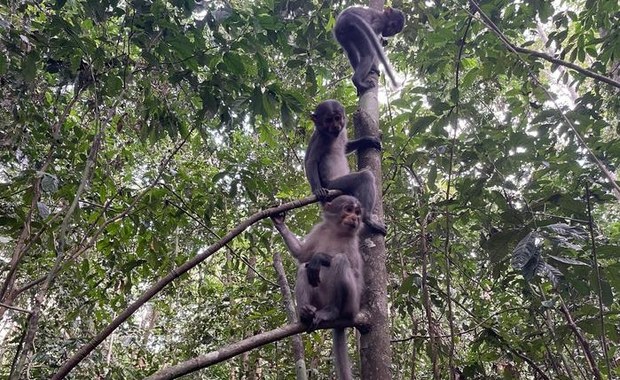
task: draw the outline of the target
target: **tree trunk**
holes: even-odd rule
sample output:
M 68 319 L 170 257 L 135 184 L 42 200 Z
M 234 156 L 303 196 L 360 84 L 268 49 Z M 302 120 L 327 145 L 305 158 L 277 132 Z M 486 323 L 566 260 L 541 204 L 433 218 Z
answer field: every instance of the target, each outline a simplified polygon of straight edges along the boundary
M 364 262 L 365 293 L 362 302 L 363 309 L 369 314 L 371 327 L 370 331 L 362 334 L 360 338 L 361 374 L 362 379 L 382 380 L 391 379 L 391 353 L 387 298 L 387 279 L 385 243 L 384 237 L 379 234 L 367 232 L 365 228 L 361 238 L 361 249 Z M 378 87 L 374 87 L 359 98 L 359 108 L 353 118 L 354 128 L 356 137 L 365 136 L 380 136 L 379 121 Z M 359 169 L 368 168 L 373 172 L 376 180 L 377 200 L 374 213 L 383 221 L 382 182 L 381 153 L 374 149 L 358 150 L 357 160 Z M 383 0 L 370 0 L 369 5 L 373 8 L 383 10 Z

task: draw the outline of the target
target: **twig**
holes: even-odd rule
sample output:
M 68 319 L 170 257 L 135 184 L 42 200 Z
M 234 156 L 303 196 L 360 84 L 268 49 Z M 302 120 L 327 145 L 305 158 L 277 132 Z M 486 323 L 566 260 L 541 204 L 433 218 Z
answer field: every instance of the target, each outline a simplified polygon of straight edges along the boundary
M 529 310 L 525 307 L 513 307 L 507 309 L 498 311 L 492 314 L 483 320 L 479 322 L 474 326 L 468 329 L 459 332 L 455 335 L 464 335 L 484 326 L 486 323 L 488 321 L 503 313 L 519 310 Z M 416 339 L 429 339 L 432 337 L 429 335 L 413 335 L 406 338 L 393 339 L 390 343 L 400 343 L 405 342 Z M 439 335 L 435 335 L 434 338 L 443 338 L 450 337 L 452 334 L 443 334 Z
M 273 255 L 273 265 L 277 275 L 277 280 L 282 294 L 284 307 L 286 311 L 288 323 L 294 323 L 297 319 L 293 298 L 283 265 L 280 253 L 276 252 Z M 295 364 L 296 380 L 307 380 L 307 375 L 306 371 L 304 347 L 301 335 L 298 334 L 291 337 L 291 343 Z
M 592 159 L 602 172 L 607 179 L 613 190 L 613 193 L 620 202 L 620 185 L 615 181 L 615 177 L 599 159 L 590 148 L 575 126 L 561 110 L 558 104 L 554 98 L 544 86 L 540 82 L 533 72 L 528 67 L 528 73 L 534 84 L 544 91 L 546 95 L 553 104 L 560 114 L 562 118 L 574 133 L 579 143 Z M 479 13 L 483 23 L 496 34 L 508 49 L 514 53 L 518 53 L 520 48 L 513 45 L 507 38 L 482 10 L 475 1 L 469 0 L 470 3 L 475 10 Z M 528 65 L 525 61 L 519 57 L 523 64 Z M 620 87 L 620 83 L 613 81 L 618 84 L 619 89 Z
M 585 76 L 601 81 L 616 87 L 620 89 L 620 82 L 614 80 L 610 78 L 581 67 L 571 62 L 565 61 L 551 56 L 545 53 L 528 49 L 514 45 L 499 29 L 488 17 L 474 0 L 470 0 L 470 3 L 475 10 L 479 12 L 485 25 L 491 29 L 512 51 L 522 53 L 541 58 L 553 63 L 570 68 L 580 73 Z
M 602 291 L 602 284 L 600 270 L 598 263 L 594 233 L 594 225 L 592 213 L 591 195 L 587 179 L 585 184 L 586 192 L 586 199 L 588 214 L 588 227 L 590 235 L 592 263 L 595 269 L 598 287 L 598 295 L 599 316 L 601 332 L 600 334 L 600 338 L 607 369 L 607 375 L 608 379 L 612 379 L 611 372 L 611 365 L 608 352 L 603 310 Z
M 577 326 L 572 318 L 568 309 L 562 299 L 560 299 L 560 310 L 565 317 L 567 323 L 570 330 L 572 331 L 583 350 L 594 376 L 597 380 L 601 380 L 601 375 L 594 358 L 589 344 Z
M 420 225 L 420 239 L 422 259 L 422 299 L 427 320 L 430 339 L 429 343 L 430 347 L 430 353 L 433 370 L 433 376 L 434 380 L 442 379 L 439 367 L 438 348 L 437 349 L 438 340 L 433 323 L 432 306 L 430 298 L 428 274 L 429 258 L 429 251 L 426 238 L 426 231 L 428 219 L 428 214 L 422 218 Z
M 29 314 L 33 313 L 32 312 L 32 311 L 24 309 L 10 305 L 2 303 L 0 303 L 0 306 L 13 310 Z
M 168 202 L 197 223 L 217 239 L 222 239 L 219 235 L 205 224 L 202 220 L 187 210 L 187 205 L 183 198 L 178 194 L 171 188 L 167 184 L 163 184 L 164 188 L 171 192 L 183 204 L 182 206 L 178 205 L 172 201 Z M 227 244 L 225 246 L 233 256 L 234 256 L 242 262 L 254 273 L 264 281 L 274 287 L 278 287 L 278 285 L 261 274 L 248 260 Z
M 45 279 L 41 288 L 38 289 L 35 298 L 35 304 L 26 324 L 26 332 L 20 342 L 11 371 L 9 379 L 14 380 L 21 378 L 22 373 L 31 352 L 34 348 L 34 341 L 42 311 L 43 305 L 46 301 L 48 292 L 60 270 L 65 257 L 66 232 L 69 227 L 69 223 L 78 205 L 80 198 L 86 187 L 91 175 L 91 171 L 95 166 L 98 154 L 105 129 L 101 125 L 101 121 L 99 117 L 97 99 L 95 90 L 95 112 L 98 123 L 98 130 L 93 140 L 81 177 L 80 183 L 76 192 L 73 200 L 62 222 L 58 240 L 55 247 L 56 251 L 56 258 L 54 264 Z
M 202 253 L 195 256 L 191 259 L 173 270 L 154 284 L 135 301 L 132 303 L 98 334 L 82 347 L 70 358 L 63 364 L 56 374 L 50 379 L 55 380 L 64 378 L 75 366 L 91 352 L 121 324 L 127 319 L 141 306 L 149 300 L 168 284 L 188 271 L 216 252 L 235 237 L 255 223 L 267 217 L 310 204 L 318 201 L 314 195 L 283 204 L 279 206 L 266 209 L 258 212 L 246 219 L 229 232 L 219 241 L 211 245 Z M 342 194 L 342 192 L 333 190 L 329 192 L 329 196 L 336 196 Z

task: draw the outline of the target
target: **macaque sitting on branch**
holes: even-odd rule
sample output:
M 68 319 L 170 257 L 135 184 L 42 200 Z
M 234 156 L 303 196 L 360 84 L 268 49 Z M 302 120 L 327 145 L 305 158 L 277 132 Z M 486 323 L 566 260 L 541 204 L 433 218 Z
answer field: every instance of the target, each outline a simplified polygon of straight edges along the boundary
M 361 148 L 370 148 L 381 149 L 381 142 L 378 137 L 368 136 L 348 141 L 346 129 L 347 120 L 343 106 L 337 100 L 327 100 L 320 103 L 316 108 L 311 117 L 315 125 L 315 130 L 308 145 L 304 162 L 306 174 L 312 191 L 320 201 L 325 201 L 328 194 L 328 189 L 342 190 L 345 194 L 353 196 L 359 200 L 363 211 L 362 220 L 372 231 L 385 235 L 387 227 L 372 214 L 376 200 L 375 178 L 372 172 L 368 170 L 362 170 L 358 172 L 351 172 L 345 155 Z
M 323 221 L 314 226 L 308 235 L 301 241 L 288 229 L 284 222 L 285 218 L 283 214 L 272 217 L 274 224 L 292 255 L 299 261 L 295 290 L 298 312 L 303 323 L 314 329 L 322 322 L 340 319 L 353 320 L 359 311 L 363 281 L 363 261 L 359 251 L 358 233 L 361 225 L 362 208 L 360 202 L 352 196 L 342 195 L 323 205 Z M 333 347 L 336 369 L 340 380 L 352 380 L 351 367 L 348 355 L 344 328 L 333 329 Z

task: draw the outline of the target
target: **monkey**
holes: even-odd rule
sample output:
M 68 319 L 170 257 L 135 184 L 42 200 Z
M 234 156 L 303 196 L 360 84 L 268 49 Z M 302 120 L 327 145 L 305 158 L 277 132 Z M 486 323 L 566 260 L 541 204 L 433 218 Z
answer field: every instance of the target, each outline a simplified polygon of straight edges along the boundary
M 296 301 L 300 320 L 313 331 L 321 322 L 339 319 L 353 320 L 360 310 L 361 294 L 363 286 L 363 261 L 359 251 L 359 242 L 358 233 L 361 226 L 362 204 L 354 197 L 342 194 L 323 206 L 323 220 L 314 226 L 302 242 L 288 229 L 284 222 L 284 214 L 270 217 L 289 250 L 299 263 L 295 288 Z M 336 371 L 340 380 L 352 380 L 351 367 L 347 351 L 346 336 L 343 328 L 333 329 L 333 347 Z
M 404 28 L 405 16 L 400 10 L 387 7 L 382 11 L 371 8 L 355 6 L 347 8 L 341 12 L 337 18 L 333 33 L 335 38 L 345 51 L 354 71 L 352 80 L 360 95 L 377 84 L 367 76 L 372 72 L 380 73 L 377 67 L 377 59 L 381 61 L 394 87 L 399 87 L 396 78 L 382 47 L 385 43 L 384 37 L 390 37 L 400 32 Z
M 351 174 L 346 155 L 358 149 L 369 148 L 381 149 L 381 142 L 379 138 L 372 136 L 367 136 L 352 140 L 347 140 L 346 126 L 347 120 L 343 106 L 337 100 L 327 100 L 320 103 L 311 115 L 315 128 L 307 148 L 304 162 L 306 174 L 312 191 L 322 203 L 326 199 L 329 189 L 337 189 L 360 200 L 363 212 L 362 220 L 370 229 L 386 236 L 386 228 L 384 224 L 378 221 L 372 213 L 376 200 L 375 178 L 372 172 L 365 169 Z

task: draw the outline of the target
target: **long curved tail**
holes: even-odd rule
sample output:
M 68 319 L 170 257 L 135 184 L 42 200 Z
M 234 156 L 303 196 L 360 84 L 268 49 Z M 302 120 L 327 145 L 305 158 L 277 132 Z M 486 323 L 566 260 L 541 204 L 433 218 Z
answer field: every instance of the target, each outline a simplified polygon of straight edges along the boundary
M 333 329 L 333 347 L 335 366 L 338 377 L 339 380 L 353 380 L 351 369 L 351 365 L 348 354 L 346 337 L 344 328 Z
M 352 25 L 355 27 L 368 37 L 368 39 L 371 43 L 379 59 L 383 65 L 386 72 L 394 88 L 399 87 L 399 84 L 395 77 L 394 73 L 377 35 L 372 28 L 364 18 L 352 12 L 351 16 L 355 17 L 359 22 Z

